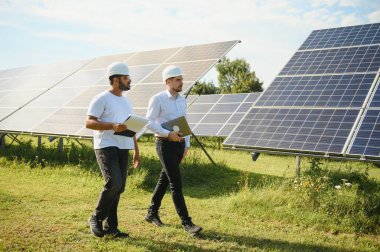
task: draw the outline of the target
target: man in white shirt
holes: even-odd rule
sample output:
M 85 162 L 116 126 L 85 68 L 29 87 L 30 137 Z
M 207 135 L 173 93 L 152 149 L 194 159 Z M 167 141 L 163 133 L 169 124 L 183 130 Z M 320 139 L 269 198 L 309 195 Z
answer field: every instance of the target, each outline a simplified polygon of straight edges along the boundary
M 186 231 L 193 235 L 197 234 L 202 228 L 192 223 L 190 218 L 182 191 L 182 183 L 179 166 L 182 160 L 185 156 L 190 146 L 190 136 L 183 138 L 180 132 L 166 130 L 162 128 L 161 124 L 168 121 L 182 116 L 186 116 L 186 99 L 178 93 L 182 91 L 183 81 L 182 73 L 181 69 L 175 66 L 168 66 L 162 73 L 163 80 L 166 84 L 166 90 L 155 95 L 150 99 L 146 117 L 149 121 L 147 128 L 154 132 L 157 139 L 156 144 L 156 150 L 162 165 L 162 170 L 153 194 L 150 207 L 146 216 L 145 220 L 154 224 L 160 227 L 164 225 L 160 219 L 158 213 L 162 200 L 169 184 L 174 204 L 178 214 L 182 221 L 182 225 Z
M 126 233 L 122 232 L 118 229 L 118 222 L 117 211 L 120 195 L 125 189 L 129 149 L 130 150 L 134 149 L 133 165 L 136 169 L 139 165 L 139 151 L 136 138 L 135 136 L 131 137 L 116 135 L 113 133 L 127 130 L 127 127 L 123 123 L 129 114 L 132 114 L 132 105 L 128 98 L 121 93 L 130 89 L 131 82 L 127 65 L 124 63 L 115 62 L 108 66 L 107 73 L 111 87 L 107 90 L 94 97 L 89 106 L 87 114 L 86 128 L 94 130 L 94 148 L 96 157 L 102 174 L 105 181 L 104 187 L 101 193 L 95 210 L 89 220 L 90 229 L 91 233 L 98 237 L 103 237 L 106 233 L 121 238 L 130 236 Z

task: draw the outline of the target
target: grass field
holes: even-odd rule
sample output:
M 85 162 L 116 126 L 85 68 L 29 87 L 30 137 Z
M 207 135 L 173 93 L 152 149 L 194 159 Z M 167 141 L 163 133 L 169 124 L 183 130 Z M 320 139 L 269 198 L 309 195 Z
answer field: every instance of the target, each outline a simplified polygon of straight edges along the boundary
M 9 251 L 380 251 L 380 169 L 370 164 L 355 162 L 339 162 L 302 158 L 302 176 L 295 177 L 295 157 L 262 155 L 256 162 L 252 162 L 249 153 L 211 148 L 212 142 L 207 143 L 209 152 L 218 165 L 212 166 L 199 148 L 193 148 L 182 167 L 185 198 L 193 221 L 205 229 L 199 237 L 191 237 L 182 229 L 169 192 L 164 198 L 160 214 L 162 219 L 167 225 L 160 229 L 143 220 L 160 170 L 160 166 L 150 139 L 142 139 L 139 146 L 142 157 L 142 166 L 136 170 L 130 169 L 126 189 L 119 206 L 119 228 L 128 232 L 131 237 L 127 239 L 96 238 L 89 234 L 87 220 L 93 210 L 103 183 L 92 150 L 86 145 L 83 149 L 73 141 L 66 143 L 64 160 L 60 161 L 55 145 L 45 142 L 41 153 L 36 152 L 35 139 L 23 138 L 24 146 L 13 144 L 2 152 L 0 159 L 0 250 Z M 341 190 L 335 189 L 336 184 L 342 186 Z M 351 182 L 351 186 L 344 185 Z

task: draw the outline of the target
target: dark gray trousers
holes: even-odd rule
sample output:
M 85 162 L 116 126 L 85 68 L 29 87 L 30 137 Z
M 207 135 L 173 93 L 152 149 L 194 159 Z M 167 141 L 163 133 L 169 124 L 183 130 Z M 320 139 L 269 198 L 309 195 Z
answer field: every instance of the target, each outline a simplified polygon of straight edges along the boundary
M 172 142 L 160 140 L 156 140 L 156 150 L 162 165 L 162 170 L 153 194 L 151 204 L 149 208 L 149 213 L 157 213 L 161 205 L 161 202 L 165 194 L 167 187 L 170 186 L 171 193 L 174 204 L 176 208 L 177 213 L 183 222 L 190 220 L 190 219 L 185 201 L 182 190 L 182 181 L 179 166 L 184 153 L 185 143 L 183 142 Z
M 103 177 L 105 181 L 104 187 L 100 195 L 94 214 L 98 220 L 105 220 L 105 228 L 117 228 L 118 224 L 118 220 L 117 211 L 120 195 L 125 189 L 127 173 L 128 158 L 129 150 L 125 149 L 120 149 L 116 147 L 108 147 L 100 149 L 96 149 L 95 154 Z

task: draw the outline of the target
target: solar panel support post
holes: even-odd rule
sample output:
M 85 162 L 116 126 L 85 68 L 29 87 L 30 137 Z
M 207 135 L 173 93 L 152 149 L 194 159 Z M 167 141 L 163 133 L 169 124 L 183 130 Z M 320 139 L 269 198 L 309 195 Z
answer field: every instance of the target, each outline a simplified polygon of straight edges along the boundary
M 215 166 L 216 164 L 206 150 L 203 146 L 201 142 L 199 140 L 193 132 L 192 135 L 198 144 L 209 159 Z
M 301 160 L 300 156 L 297 155 L 296 158 L 296 176 L 299 176 L 300 174 L 300 166 Z
M 59 152 L 59 157 L 61 162 L 63 162 L 63 138 L 61 138 L 63 137 L 59 138 L 59 146 L 58 144 Z
M 209 159 L 215 166 L 216 164 L 206 150 L 203 146 L 202 144 L 193 132 L 192 131 L 192 135 L 198 144 Z M 185 97 L 185 99 L 187 98 L 190 92 L 193 87 L 193 85 L 187 93 Z
M 1 134 L 0 137 L 0 149 L 2 153 L 5 149 L 5 138 L 6 134 Z
M 252 152 L 251 155 L 252 161 L 256 161 L 260 155 L 260 152 Z
M 42 151 L 42 136 L 38 136 L 37 139 L 38 137 L 38 163 L 41 163 L 42 157 L 41 159 Z

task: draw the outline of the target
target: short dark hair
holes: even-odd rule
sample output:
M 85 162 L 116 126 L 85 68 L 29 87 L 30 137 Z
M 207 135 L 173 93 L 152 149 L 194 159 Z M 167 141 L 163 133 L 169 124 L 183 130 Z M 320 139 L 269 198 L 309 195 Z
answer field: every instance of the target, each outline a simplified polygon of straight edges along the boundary
M 115 78 L 119 78 L 123 76 L 121 75 L 111 75 L 113 76 L 109 76 L 110 85 L 114 84 L 113 83 L 113 79 Z

